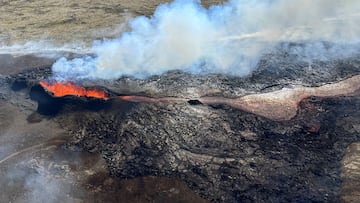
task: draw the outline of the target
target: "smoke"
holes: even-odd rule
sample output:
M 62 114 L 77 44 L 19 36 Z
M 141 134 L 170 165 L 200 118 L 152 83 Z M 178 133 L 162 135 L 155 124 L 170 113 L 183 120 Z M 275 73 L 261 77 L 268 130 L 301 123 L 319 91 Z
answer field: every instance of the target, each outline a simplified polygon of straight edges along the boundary
M 52 203 L 59 202 L 75 202 L 73 201 L 69 201 L 68 197 L 64 197 L 64 195 L 70 192 L 70 188 L 67 186 L 58 178 L 53 177 L 48 169 L 42 166 L 33 167 L 31 162 L 22 161 L 18 163 L 13 168 L 9 169 L 3 179 L 7 180 L 12 183 L 5 186 L 5 191 L 8 192 L 1 195 L 3 200 L 9 202 L 15 201 L 16 202 L 27 202 L 31 203 L 46 202 Z M 16 193 L 12 196 L 10 194 L 12 193 Z
M 51 58 L 57 57 L 58 58 L 61 54 L 64 55 L 64 53 L 82 54 L 86 54 L 92 51 L 90 50 L 92 49 L 87 48 L 86 44 L 74 43 L 65 44 L 61 46 L 56 45 L 56 44 L 49 41 L 39 40 L 41 41 L 30 41 L 22 44 L 4 45 L 3 46 L 0 42 L 0 54 L 10 54 L 14 56 L 35 55 L 35 56 Z
M 265 53 L 270 52 L 279 42 L 299 42 L 308 44 L 302 48 L 291 51 L 306 57 L 322 59 L 332 57 L 349 55 L 358 50 L 356 46 L 348 46 L 358 43 L 360 31 L 360 1 L 354 0 L 305 0 L 301 1 L 289 0 L 233 0 L 221 5 L 215 5 L 206 10 L 198 1 L 182 0 L 177 0 L 171 3 L 160 5 L 150 18 L 142 16 L 132 19 L 129 23 L 131 31 L 123 33 L 121 37 L 114 39 L 107 39 L 95 42 L 93 48 L 94 56 L 87 56 L 70 60 L 63 58 L 59 59 L 52 67 L 55 79 L 59 80 L 96 79 L 114 79 L 124 76 L 146 77 L 150 75 L 158 74 L 177 69 L 194 73 L 222 73 L 243 76 L 248 74 L 255 69 L 259 58 Z M 331 43 L 331 47 L 323 43 L 324 42 Z

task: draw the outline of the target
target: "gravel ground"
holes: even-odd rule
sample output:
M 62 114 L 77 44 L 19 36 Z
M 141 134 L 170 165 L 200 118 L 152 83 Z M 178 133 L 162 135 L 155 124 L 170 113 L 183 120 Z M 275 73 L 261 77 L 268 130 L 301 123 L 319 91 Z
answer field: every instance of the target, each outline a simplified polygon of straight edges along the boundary
M 98 0 L 49 0 L 41 1 L 37 0 L 33 1 L 17 0 L 0 1 L 0 44 L 9 45 L 31 41 L 43 40 L 58 43 L 71 43 L 75 42 L 90 43 L 95 39 L 109 38 L 119 36 L 125 28 L 124 24 L 129 18 L 140 15 L 151 16 L 156 7 L 160 4 L 170 0 L 153 0 L 149 1 L 143 0 L 108 0 L 104 1 Z M 202 1 L 203 5 L 208 6 L 212 4 L 223 2 L 220 0 L 207 0 Z

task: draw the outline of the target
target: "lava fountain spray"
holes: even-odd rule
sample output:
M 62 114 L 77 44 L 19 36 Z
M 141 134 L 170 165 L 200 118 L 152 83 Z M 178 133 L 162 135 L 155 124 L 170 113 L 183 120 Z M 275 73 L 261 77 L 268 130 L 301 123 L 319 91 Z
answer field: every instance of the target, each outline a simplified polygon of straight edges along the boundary
M 118 39 L 106 39 L 100 42 L 95 42 L 93 48 L 94 56 L 86 56 L 69 60 L 61 58 L 52 67 L 54 80 L 103 79 L 114 79 L 124 76 L 145 77 L 177 69 L 194 73 L 218 73 L 233 74 L 241 76 L 251 73 L 254 69 L 261 55 L 269 51 L 280 42 L 302 42 L 310 44 L 297 51 L 303 55 L 315 58 L 322 58 L 340 56 L 347 56 L 358 50 L 356 46 L 347 46 L 351 44 L 356 44 L 360 36 L 360 1 L 354 0 L 305 0 L 301 1 L 289 0 L 232 0 L 221 5 L 215 5 L 206 10 L 198 1 L 182 0 L 177 0 L 171 3 L 160 5 L 150 18 L 142 16 L 136 18 L 128 22 L 132 31 L 124 33 Z M 324 41 L 336 44 L 330 47 L 323 44 Z
M 64 82 L 66 83 L 60 82 L 49 83 L 42 81 L 40 83 L 41 86 L 54 94 L 54 96 L 59 97 L 70 95 L 79 96 L 96 98 L 101 99 L 109 99 L 109 95 L 103 90 L 101 89 L 91 88 L 87 88 L 74 84 L 70 82 Z

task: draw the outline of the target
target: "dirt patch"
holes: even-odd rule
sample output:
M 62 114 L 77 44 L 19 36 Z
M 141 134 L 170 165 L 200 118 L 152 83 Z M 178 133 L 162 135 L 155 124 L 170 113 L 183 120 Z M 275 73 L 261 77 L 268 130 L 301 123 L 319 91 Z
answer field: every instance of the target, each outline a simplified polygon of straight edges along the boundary
M 106 174 L 99 173 L 89 177 L 87 184 L 87 186 L 93 190 L 93 200 L 101 202 L 168 202 L 181 203 L 179 202 L 196 203 L 203 203 L 208 202 L 189 189 L 185 183 L 175 178 L 161 177 L 155 177 L 151 176 L 125 180 L 115 178 L 111 178 Z
M 342 166 L 343 166 L 342 171 L 343 184 L 342 191 L 342 199 L 343 201 L 348 203 L 353 202 L 358 202 L 360 198 L 360 164 L 360 143 L 358 142 L 359 143 L 354 143 L 349 146 L 345 152 L 345 155 L 343 159 Z
M 9 128 L 12 123 L 13 123 L 14 119 L 14 117 L 12 113 L 12 107 L 4 102 L 0 102 L 0 134 L 2 134 L 6 132 Z

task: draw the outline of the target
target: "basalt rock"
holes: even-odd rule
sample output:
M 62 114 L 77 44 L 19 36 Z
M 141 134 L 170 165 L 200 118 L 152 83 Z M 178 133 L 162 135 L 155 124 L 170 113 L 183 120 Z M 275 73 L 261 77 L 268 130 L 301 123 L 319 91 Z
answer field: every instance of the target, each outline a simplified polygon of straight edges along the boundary
M 340 200 L 341 179 L 340 177 L 341 161 L 346 147 L 353 142 L 359 141 L 360 135 L 353 129 L 360 121 L 360 96 L 331 99 L 314 100 L 310 99 L 302 102 L 301 107 L 311 106 L 311 109 L 302 109 L 299 115 L 291 121 L 283 122 L 276 122 L 248 113 L 225 106 L 210 107 L 204 106 L 192 106 L 188 104 L 136 104 L 128 113 L 116 114 L 111 112 L 83 113 L 82 117 L 76 119 L 78 130 L 73 131 L 75 145 L 89 151 L 101 153 L 106 160 L 112 175 L 124 178 L 129 178 L 147 176 L 162 176 L 177 177 L 187 182 L 190 187 L 207 199 L 217 202 L 223 201 L 230 202 L 279 202 L 296 201 L 305 202 L 312 201 L 323 202 Z
M 171 72 L 144 80 L 122 78 L 116 81 L 81 81 L 85 85 L 99 85 L 119 94 L 132 94 L 155 97 L 168 96 L 186 98 L 188 102 L 173 102 L 169 101 L 148 103 L 125 101 L 115 98 L 105 101 L 69 96 L 62 98 L 47 97 L 51 106 L 61 102 L 61 107 L 53 116 L 73 136 L 72 141 L 65 145 L 70 149 L 80 149 L 95 153 L 100 153 L 106 161 L 111 175 L 115 177 L 130 178 L 149 176 L 166 176 L 180 179 L 204 198 L 214 202 L 340 202 L 342 184 L 341 165 L 345 150 L 351 143 L 360 141 L 358 129 L 360 121 L 360 96 L 358 91 L 353 94 L 333 97 L 322 97 L 310 96 L 300 101 L 297 113 L 291 120 L 276 121 L 222 104 L 204 105 L 199 98 L 205 96 L 229 97 L 233 98 L 250 94 L 271 92 L 286 87 L 291 88 L 295 85 L 313 87 L 340 81 L 360 73 L 360 61 L 358 57 L 354 57 L 329 61 L 314 61 L 310 64 L 289 54 L 276 53 L 264 57 L 255 72 L 244 78 L 222 75 L 193 75 L 181 72 Z M 45 90 L 33 85 L 47 77 L 50 69 L 42 70 L 36 69 L 10 77 L 8 81 L 15 87 L 24 86 L 18 83 L 25 77 L 25 84 L 32 84 L 31 93 L 48 94 Z M 34 94 L 32 98 L 41 105 L 40 99 Z

